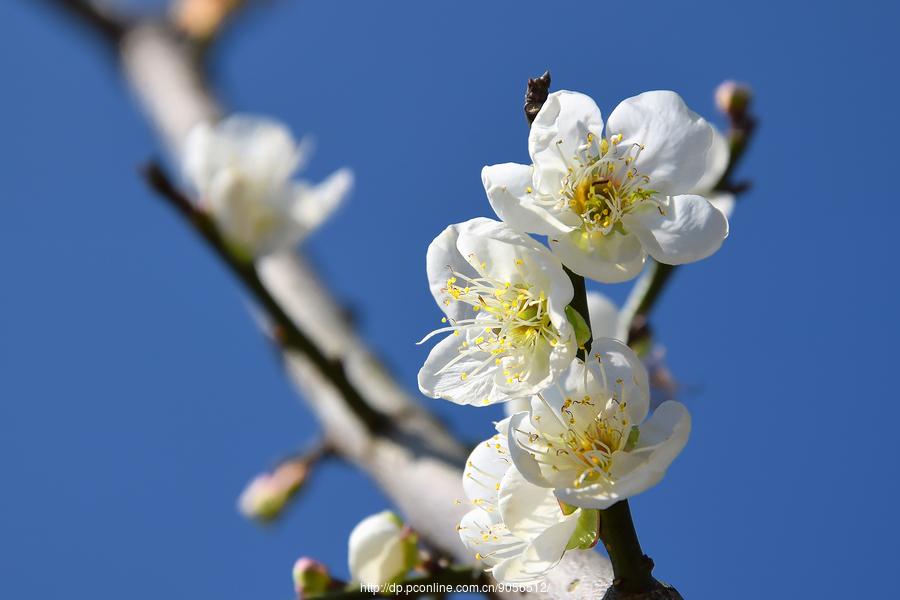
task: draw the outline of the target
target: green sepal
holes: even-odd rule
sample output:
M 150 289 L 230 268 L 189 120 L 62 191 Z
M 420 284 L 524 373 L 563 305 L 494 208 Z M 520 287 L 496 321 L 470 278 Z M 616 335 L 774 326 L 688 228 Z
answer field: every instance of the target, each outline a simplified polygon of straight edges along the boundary
M 578 507 L 567 503 L 557 498 L 557 501 L 564 515 L 568 516 L 575 512 L 578 508 Z
M 578 523 L 566 547 L 567 550 L 586 549 L 593 548 L 599 542 L 600 520 L 600 514 L 598 510 L 594 509 L 585 509 L 583 508 L 578 518 Z
M 577 344 L 579 348 L 583 348 L 587 342 L 591 339 L 591 330 L 584 318 L 579 312 L 570 305 L 565 308 L 566 315 L 575 332 Z
M 630 430 L 624 447 L 624 451 L 629 451 L 633 450 L 636 446 L 639 440 L 640 432 L 639 427 L 633 425 Z

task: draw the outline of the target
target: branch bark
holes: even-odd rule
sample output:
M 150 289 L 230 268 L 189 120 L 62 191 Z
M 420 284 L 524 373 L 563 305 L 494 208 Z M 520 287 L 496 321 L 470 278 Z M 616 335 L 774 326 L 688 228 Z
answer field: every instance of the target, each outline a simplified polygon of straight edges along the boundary
M 282 348 L 286 371 L 323 426 L 326 435 L 339 454 L 369 474 L 404 514 L 409 524 L 435 547 L 463 564 L 475 563 L 457 538 L 456 526 L 467 507 L 456 501 L 463 498 L 461 465 L 467 451 L 393 379 L 344 318 L 339 305 L 303 258 L 293 254 L 278 254 L 259 261 L 256 267 L 260 283 L 301 333 L 329 360 L 340 362 L 349 382 L 368 405 L 389 417 L 392 427 L 383 431 L 373 430 L 353 409 L 340 389 L 311 355 L 292 345 Z M 197 122 L 215 120 L 220 114 L 220 107 L 209 88 L 196 51 L 164 23 L 136 23 L 123 32 L 116 46 L 123 76 L 171 155 L 177 160 L 188 132 Z M 514 594 L 516 598 L 531 597 L 586 599 L 601 596 L 610 585 L 612 573 L 608 561 L 595 551 L 569 552 L 547 579 L 547 594 Z

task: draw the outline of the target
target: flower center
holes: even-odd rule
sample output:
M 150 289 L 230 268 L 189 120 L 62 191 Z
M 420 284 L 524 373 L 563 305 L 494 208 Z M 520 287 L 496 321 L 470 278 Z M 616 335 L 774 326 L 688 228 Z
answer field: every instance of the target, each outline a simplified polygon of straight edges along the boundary
M 538 462 L 557 472 L 563 462 L 578 473 L 571 486 L 577 488 L 591 485 L 602 481 L 611 482 L 613 478 L 612 471 L 615 452 L 634 450 L 640 435 L 640 429 L 630 422 L 624 388 L 622 380 L 608 381 L 605 369 L 598 356 L 604 387 L 608 392 L 593 396 L 587 393 L 587 383 L 581 400 L 568 396 L 556 410 L 544 398 L 543 393 L 537 395 L 564 431 L 558 434 L 541 431 L 540 416 L 535 416 L 537 432 L 529 434 L 528 444 L 524 444 Z
M 470 305 L 475 317 L 450 322 L 449 326 L 435 331 L 426 338 L 443 331 L 452 331 L 456 334 L 475 331 L 477 336 L 468 335 L 459 348 L 459 355 L 441 370 L 445 370 L 466 356 L 482 353 L 488 356 L 472 370 L 461 374 L 463 380 L 492 365 L 501 367 L 507 384 L 526 379 L 530 362 L 541 345 L 557 346 L 561 335 L 551 321 L 546 294 L 540 287 L 527 281 L 527 272 L 522 259 L 515 259 L 515 266 L 521 279 L 515 282 L 499 280 L 488 273 L 486 263 L 480 263 L 472 256 L 469 261 L 479 274 L 473 278 L 451 270 L 443 291 L 449 296 L 445 301 L 446 306 L 455 301 Z
M 593 410 L 594 402 L 589 395 L 580 400 L 566 399 L 561 409 L 563 419 L 568 421 L 569 426 L 558 442 L 581 466 L 583 470 L 574 483 L 575 487 L 589 485 L 601 479 L 608 479 L 613 462 L 612 455 L 617 451 L 626 450 L 636 442 L 637 428 L 629 428 L 624 403 L 620 403 L 613 410 L 602 413 L 598 412 L 588 424 L 577 423 L 572 408 L 580 411 Z
M 653 201 L 656 192 L 647 187 L 650 181 L 649 177 L 638 172 L 634 164 L 643 149 L 643 145 L 635 144 L 626 149 L 620 148 L 621 134 L 598 140 L 592 134 L 588 134 L 586 143 L 579 147 L 574 164 L 567 162 L 569 172 L 564 179 L 561 192 L 567 207 L 581 218 L 583 231 L 590 233 L 608 234 L 620 224 L 621 218 L 636 206 L 647 201 Z

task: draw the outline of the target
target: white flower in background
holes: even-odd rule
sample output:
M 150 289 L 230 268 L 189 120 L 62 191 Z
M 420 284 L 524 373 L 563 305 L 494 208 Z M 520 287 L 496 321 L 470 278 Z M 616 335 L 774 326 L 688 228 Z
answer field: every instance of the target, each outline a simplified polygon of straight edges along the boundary
M 350 574 L 353 580 L 368 586 L 377 586 L 401 580 L 418 562 L 417 537 L 411 530 L 406 527 L 398 516 L 389 510 L 364 518 L 351 532 L 348 545 L 348 557 Z
M 352 186 L 352 171 L 342 168 L 317 185 L 290 179 L 305 162 L 309 144 L 296 144 L 286 126 L 271 120 L 252 116 L 237 115 L 228 117 L 215 124 L 201 123 L 195 126 L 186 139 L 183 160 L 183 169 L 187 178 L 200 195 L 201 206 L 211 213 L 225 236 L 254 256 L 258 256 L 291 247 L 322 223 L 337 208 Z
M 514 231 L 504 224 L 490 219 L 478 218 L 446 228 L 429 246 L 426 261 L 430 290 L 444 313 L 447 326 L 432 332 L 421 343 L 441 332 L 452 333 L 433 348 L 418 375 L 419 389 L 430 397 L 447 399 L 459 404 L 487 405 L 536 392 L 549 384 L 568 367 L 577 350 L 575 332 L 567 317 L 566 308 L 573 296 L 573 287 L 558 260 L 544 247 L 528 236 Z
M 703 197 L 691 193 L 704 172 L 712 135 L 711 125 L 690 110 L 674 91 L 652 91 L 625 100 L 610 114 L 604 138 L 602 114 L 592 99 L 580 93 L 562 91 L 551 94 L 534 120 L 529 137 L 529 151 L 533 165 L 507 163 L 485 167 L 481 176 L 491 204 L 499 217 L 514 229 L 548 236 L 551 248 L 573 272 L 604 282 L 621 282 L 638 275 L 648 254 L 665 264 L 680 264 L 700 260 L 715 252 L 728 234 L 727 219 Z
M 478 445 L 470 455 L 463 477 L 464 490 L 474 508 L 463 517 L 458 527 L 461 540 L 468 549 L 475 553 L 475 558 L 485 564 L 499 582 L 510 585 L 530 583 L 539 580 L 560 561 L 576 531 L 582 511 L 578 509 L 566 516 L 552 490 L 536 486 L 525 480 L 511 463 L 505 433 L 500 433 Z M 506 431 L 508 419 L 497 424 L 497 431 Z
M 726 170 L 730 159 L 730 151 L 728 139 L 712 125 L 713 135 L 707 158 L 706 167 L 702 177 L 689 193 L 705 197 L 729 219 L 733 212 L 735 204 L 735 198 L 733 194 L 713 189 L 719 182 Z
M 511 459 L 524 477 L 533 484 L 552 489 L 561 501 L 584 508 L 605 509 L 620 500 L 639 494 L 660 481 L 671 463 L 687 442 L 691 425 L 690 416 L 683 405 L 674 401 L 663 402 L 645 422 L 649 406 L 649 391 L 646 371 L 634 352 L 620 342 L 602 338 L 593 342 L 592 354 L 586 365 L 577 359 L 557 384 L 532 399 L 530 412 L 518 413 L 509 418 L 509 434 Z

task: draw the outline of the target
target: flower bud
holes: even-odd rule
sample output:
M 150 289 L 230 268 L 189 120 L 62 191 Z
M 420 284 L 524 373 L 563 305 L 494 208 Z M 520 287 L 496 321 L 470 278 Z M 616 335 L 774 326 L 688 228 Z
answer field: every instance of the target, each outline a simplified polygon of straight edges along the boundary
M 307 557 L 302 557 L 295 562 L 292 573 L 296 593 L 299 599 L 311 598 L 322 594 L 335 584 L 325 566 L 317 561 Z
M 242 0 L 178 0 L 175 5 L 173 11 L 173 20 L 181 29 L 196 38 L 206 39 L 215 34 L 229 14 L 241 4 Z
M 730 80 L 720 83 L 715 92 L 715 102 L 718 109 L 722 112 L 733 117 L 743 115 L 746 111 L 752 98 L 752 91 L 748 85 Z
M 418 562 L 417 535 L 402 523 L 399 517 L 389 510 L 364 518 L 352 531 L 349 538 L 348 550 L 349 568 L 352 578 L 363 585 L 374 586 L 400 581 Z
M 292 495 L 297 492 L 307 478 L 308 466 L 300 461 L 288 461 L 279 466 L 271 473 L 264 473 L 254 478 L 241 494 L 238 503 L 240 512 L 246 517 L 262 521 L 271 521 L 279 515 Z

